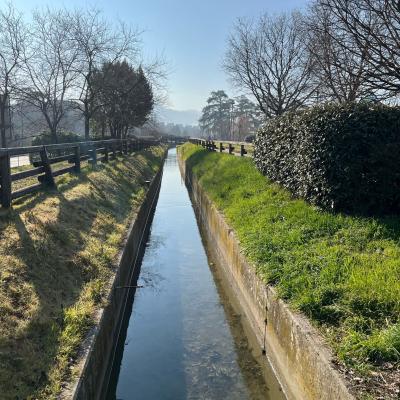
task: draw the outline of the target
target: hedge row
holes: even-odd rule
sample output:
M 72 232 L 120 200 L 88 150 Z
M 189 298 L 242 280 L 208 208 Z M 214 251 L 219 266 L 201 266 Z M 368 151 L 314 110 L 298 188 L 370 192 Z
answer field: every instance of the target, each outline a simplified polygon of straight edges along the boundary
M 256 135 L 254 156 L 257 167 L 268 178 L 279 183 L 288 189 L 296 196 L 304 198 L 310 202 L 326 209 L 364 214 L 398 213 L 400 208 L 400 108 L 359 103 L 342 104 L 330 104 L 283 115 L 269 121 Z

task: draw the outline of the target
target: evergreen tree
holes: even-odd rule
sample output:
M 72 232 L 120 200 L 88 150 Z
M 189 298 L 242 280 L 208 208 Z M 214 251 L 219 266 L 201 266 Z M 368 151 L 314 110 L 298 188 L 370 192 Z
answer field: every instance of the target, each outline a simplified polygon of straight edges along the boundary
M 248 99 L 246 96 L 243 95 L 236 98 L 235 101 L 234 114 L 235 118 L 234 129 L 234 138 L 240 141 L 244 139 L 246 135 L 252 134 L 258 129 L 262 122 L 264 118 L 264 116 L 257 105 Z
M 209 136 L 214 138 L 227 139 L 231 138 L 232 133 L 234 100 L 230 99 L 226 93 L 222 90 L 221 90 L 211 92 L 210 96 L 207 100 L 207 105 L 202 110 L 202 115 L 199 121 L 200 126 L 203 132 L 204 132 Z
M 107 126 L 111 137 L 126 137 L 129 128 L 138 127 L 142 126 L 148 119 L 153 109 L 154 103 L 152 88 L 141 67 L 136 70 L 125 61 L 119 61 L 112 63 L 108 62 L 103 64 L 100 70 L 96 71 L 93 75 L 93 85 L 98 111 L 95 116 L 96 122 L 101 126 Z

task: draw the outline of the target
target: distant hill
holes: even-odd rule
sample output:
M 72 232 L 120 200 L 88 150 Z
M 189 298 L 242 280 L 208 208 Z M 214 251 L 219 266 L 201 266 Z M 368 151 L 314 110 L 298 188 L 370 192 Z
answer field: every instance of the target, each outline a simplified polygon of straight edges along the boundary
M 200 111 L 194 110 L 176 110 L 164 107 L 158 107 L 156 111 L 158 117 L 161 122 L 168 123 L 180 124 L 185 125 L 198 125 L 198 120 L 201 114 Z

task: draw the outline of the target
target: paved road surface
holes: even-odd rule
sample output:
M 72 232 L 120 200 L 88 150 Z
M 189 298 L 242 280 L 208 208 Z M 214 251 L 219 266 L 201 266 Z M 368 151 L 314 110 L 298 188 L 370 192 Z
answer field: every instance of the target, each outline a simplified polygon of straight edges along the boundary
M 22 156 L 11 157 L 10 164 L 11 162 L 11 168 L 17 167 L 20 166 L 29 165 L 30 163 L 29 156 L 27 155 L 20 155 Z

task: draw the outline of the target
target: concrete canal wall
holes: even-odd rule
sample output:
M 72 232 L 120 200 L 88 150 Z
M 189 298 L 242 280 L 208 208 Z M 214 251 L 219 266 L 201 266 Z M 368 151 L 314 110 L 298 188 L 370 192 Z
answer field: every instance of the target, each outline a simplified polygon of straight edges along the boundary
M 304 317 L 289 310 L 288 306 L 281 300 L 277 296 L 274 288 L 265 284 L 256 274 L 254 266 L 250 264 L 242 254 L 238 240 L 221 213 L 217 210 L 184 162 L 178 155 L 180 168 L 191 197 L 202 230 L 206 236 L 206 240 L 216 256 L 224 278 L 231 288 L 249 325 L 257 340 L 260 347 L 264 349 L 264 337 L 266 355 L 288 399 L 321 400 L 347 400 L 354 399 L 346 386 L 342 377 L 332 366 L 332 355 L 316 331 Z
M 122 249 L 119 254 L 116 273 L 110 284 L 108 298 L 106 302 L 106 306 L 99 311 L 96 317 L 97 322 L 85 341 L 76 373 L 76 379 L 64 389 L 60 397 L 61 399 L 86 400 L 100 400 L 105 398 L 112 363 L 121 327 L 129 291 L 127 287 L 136 281 L 140 268 L 139 264 L 148 235 L 157 201 L 161 182 L 163 167 L 158 172 L 150 183 L 146 196 L 128 230 Z

